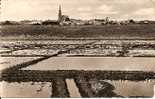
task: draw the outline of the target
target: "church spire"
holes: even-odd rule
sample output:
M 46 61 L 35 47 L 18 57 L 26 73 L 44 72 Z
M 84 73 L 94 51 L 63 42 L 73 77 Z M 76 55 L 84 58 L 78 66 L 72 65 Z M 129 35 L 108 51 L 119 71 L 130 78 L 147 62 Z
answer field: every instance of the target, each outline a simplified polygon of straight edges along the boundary
M 61 5 L 59 5 L 59 9 L 58 18 L 58 22 L 60 22 L 62 17 Z

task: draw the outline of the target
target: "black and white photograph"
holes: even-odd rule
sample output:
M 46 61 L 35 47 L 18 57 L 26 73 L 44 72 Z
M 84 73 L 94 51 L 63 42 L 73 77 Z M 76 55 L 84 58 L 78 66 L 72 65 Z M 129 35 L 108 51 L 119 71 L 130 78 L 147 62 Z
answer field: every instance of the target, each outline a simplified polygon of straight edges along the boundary
M 5 98 L 114 98 L 150 98 L 154 97 L 155 75 L 155 0 L 0 0 L 0 97 Z

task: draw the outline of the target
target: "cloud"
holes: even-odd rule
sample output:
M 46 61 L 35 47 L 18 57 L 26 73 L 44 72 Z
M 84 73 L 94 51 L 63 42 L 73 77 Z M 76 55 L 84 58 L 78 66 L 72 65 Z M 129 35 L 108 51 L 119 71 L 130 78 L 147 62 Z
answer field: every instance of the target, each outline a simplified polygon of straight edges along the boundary
M 144 9 L 140 9 L 132 13 L 131 15 L 135 17 L 136 18 L 143 20 L 149 19 L 154 20 L 155 20 L 154 18 L 155 14 L 155 8 L 142 8 Z
M 103 4 L 105 5 L 102 5 L 98 7 L 96 12 L 99 14 L 109 14 L 107 15 L 112 14 L 117 14 L 118 12 L 114 10 L 112 6 L 110 6 Z
M 112 7 L 104 4 L 104 5 L 99 6 L 98 9 L 98 10 L 107 11 L 111 11 L 112 9 Z
M 91 7 L 80 7 L 76 9 L 78 10 L 76 11 L 83 12 L 88 12 L 92 10 Z
M 153 8 L 144 8 L 139 10 L 138 10 L 133 13 L 136 15 L 155 15 L 155 9 Z
M 42 20 L 51 19 L 57 19 L 58 7 L 59 4 L 63 5 L 62 6 L 62 10 L 63 14 L 68 15 L 73 18 L 84 18 L 86 19 L 99 17 L 102 18 L 107 16 L 114 19 L 129 18 L 133 18 L 137 19 L 142 17 L 147 19 L 148 18 L 153 18 L 151 17 L 155 16 L 154 11 L 155 13 L 155 0 L 2 0 L 2 13 L 1 18 L 4 19 L 18 20 L 25 19 L 44 19 Z

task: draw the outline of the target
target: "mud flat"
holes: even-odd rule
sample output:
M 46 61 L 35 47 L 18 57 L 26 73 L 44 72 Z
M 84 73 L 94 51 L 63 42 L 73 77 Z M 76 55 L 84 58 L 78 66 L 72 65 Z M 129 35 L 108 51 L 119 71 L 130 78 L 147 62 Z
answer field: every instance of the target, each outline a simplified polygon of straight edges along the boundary
M 51 40 L 53 39 L 49 40 L 43 40 L 45 39 L 41 40 L 1 40 L 0 47 L 7 46 L 13 47 L 14 46 L 33 46 L 37 45 L 35 46 L 39 45 L 43 45 L 41 46 L 46 45 L 47 46 L 52 44 L 53 45 L 58 44 L 62 45 L 60 44 L 65 44 L 63 45 L 68 44 L 81 44 L 88 43 L 92 41 L 96 41 L 92 39 L 93 40 L 83 40 L 85 39 L 81 40 L 72 39 L 70 40 L 65 39 L 67 40 L 64 39 L 60 40 L 62 39 L 56 40 Z
M 24 49 L 26 50 L 21 50 L 15 51 L 11 53 L 7 54 L 5 54 L 7 57 L 7 55 L 14 56 L 21 56 L 19 55 L 28 56 L 40 56 L 38 55 L 42 56 L 47 55 L 45 56 L 56 54 L 59 50 L 45 49 Z M 3 55 L 3 56 L 4 56 L 5 55 Z
M 122 50 L 121 52 L 120 49 L 103 49 L 97 48 L 99 49 L 74 49 L 76 50 L 69 52 L 71 53 L 66 53 L 65 56 L 70 57 L 155 57 L 155 50 L 142 50 L 144 49 L 138 50 L 126 50 L 125 54 Z M 121 54 L 122 53 L 124 54 Z
M 75 49 L 67 52 L 66 51 L 66 56 L 73 56 L 71 57 L 80 56 L 84 56 L 82 57 L 88 56 L 95 57 L 93 56 L 112 57 L 155 57 L 155 40 L 112 40 L 96 39 L 88 40 L 80 39 L 82 40 L 70 39 L 64 39 L 60 40 L 61 39 L 57 40 L 15 40 L 5 41 L 1 41 L 0 46 L 0 51 L 1 49 L 0 55 L 3 57 L 10 57 L 15 56 L 20 57 L 18 56 L 24 57 L 24 55 L 26 56 L 30 56 L 35 57 L 35 55 L 38 56 L 47 56 L 62 50 Z M 89 42 L 94 42 L 92 43 Z

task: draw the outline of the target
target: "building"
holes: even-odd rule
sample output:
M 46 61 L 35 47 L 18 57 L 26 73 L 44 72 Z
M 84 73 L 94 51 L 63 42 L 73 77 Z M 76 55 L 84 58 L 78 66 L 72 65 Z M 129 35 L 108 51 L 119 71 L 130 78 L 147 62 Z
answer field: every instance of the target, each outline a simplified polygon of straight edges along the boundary
M 58 15 L 58 20 L 57 20 L 60 26 L 61 25 L 76 25 L 74 26 L 79 25 L 102 25 L 109 24 L 110 23 L 109 18 L 110 17 L 106 17 L 105 19 L 100 19 L 86 20 L 82 20 L 78 19 L 80 20 L 76 19 L 70 19 L 69 16 L 65 15 L 62 14 L 62 12 L 61 5 L 59 6 Z
M 59 6 L 58 17 L 58 21 L 60 25 L 67 25 L 71 24 L 71 22 L 69 16 L 65 15 L 62 14 L 61 6 Z

